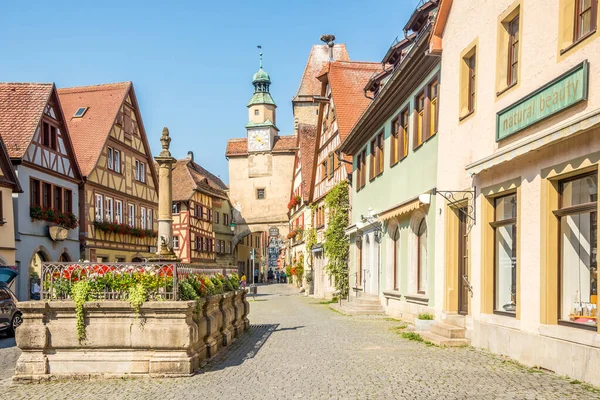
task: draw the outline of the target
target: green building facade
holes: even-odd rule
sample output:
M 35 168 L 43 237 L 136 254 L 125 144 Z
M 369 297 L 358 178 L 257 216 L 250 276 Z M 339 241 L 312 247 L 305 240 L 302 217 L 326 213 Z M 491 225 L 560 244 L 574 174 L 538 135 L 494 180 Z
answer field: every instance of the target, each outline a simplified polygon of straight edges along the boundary
M 373 95 L 374 100 L 343 144 L 341 151 L 353 157 L 351 197 L 352 209 L 350 225 L 347 230 L 350 241 L 349 265 L 350 301 L 356 296 L 378 296 L 387 313 L 405 318 L 424 312 L 433 312 L 435 276 L 435 191 L 437 180 L 438 146 L 437 126 L 440 59 L 426 54 L 430 23 L 426 21 L 411 27 L 414 33 L 391 47 L 382 63 L 391 65 L 388 71 L 373 77 L 366 89 Z

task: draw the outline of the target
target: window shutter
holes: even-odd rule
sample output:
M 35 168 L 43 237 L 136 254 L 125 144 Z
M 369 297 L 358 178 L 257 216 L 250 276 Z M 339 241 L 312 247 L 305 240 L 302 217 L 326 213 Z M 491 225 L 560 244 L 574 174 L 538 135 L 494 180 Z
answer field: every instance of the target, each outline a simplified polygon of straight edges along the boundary
M 413 150 L 417 148 L 418 146 L 418 134 L 417 130 L 418 120 L 418 113 L 416 110 L 416 106 L 415 109 L 412 114 L 412 143 L 413 147 L 412 145 Z M 415 104 L 417 100 L 415 98 Z
M 425 97 L 424 98 L 423 124 L 422 129 L 422 142 L 425 142 L 430 136 L 430 127 L 431 123 L 430 121 L 432 117 L 431 114 L 431 98 L 430 87 L 431 86 L 427 85 L 424 90 Z
M 398 161 L 402 159 L 403 158 L 403 154 L 404 144 L 403 145 L 404 137 L 404 129 L 402 120 L 400 120 L 400 124 L 399 125 L 397 139 L 396 143 L 397 147 L 397 157 Z
M 370 147 L 370 156 L 369 161 L 370 159 L 369 166 L 369 178 L 370 180 L 374 178 L 375 174 L 374 175 L 375 159 L 376 155 L 375 154 L 376 150 L 375 141 L 372 141 Z

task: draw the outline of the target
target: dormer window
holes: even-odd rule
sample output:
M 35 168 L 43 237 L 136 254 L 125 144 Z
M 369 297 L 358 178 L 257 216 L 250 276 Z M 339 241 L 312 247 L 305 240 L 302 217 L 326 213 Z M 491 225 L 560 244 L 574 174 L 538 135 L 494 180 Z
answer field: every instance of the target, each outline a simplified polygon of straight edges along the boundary
M 88 108 L 89 107 L 81 107 L 79 108 L 78 108 L 73 117 L 74 118 L 79 118 L 83 117 L 86 112 Z
M 254 115 L 258 116 L 259 114 L 259 110 L 257 109 L 254 110 Z

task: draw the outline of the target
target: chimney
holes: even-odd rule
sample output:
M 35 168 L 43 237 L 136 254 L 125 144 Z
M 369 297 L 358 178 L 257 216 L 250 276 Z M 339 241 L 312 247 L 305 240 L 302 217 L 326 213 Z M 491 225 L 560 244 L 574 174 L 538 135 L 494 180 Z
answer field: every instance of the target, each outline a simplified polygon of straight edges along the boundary
M 187 156 L 187 157 L 190 161 L 194 162 L 194 155 L 192 151 L 188 151 Z
M 332 62 L 334 61 L 334 55 L 333 51 L 334 45 L 335 35 L 331 34 L 325 34 L 320 37 L 320 40 L 327 44 L 329 48 L 329 61 Z

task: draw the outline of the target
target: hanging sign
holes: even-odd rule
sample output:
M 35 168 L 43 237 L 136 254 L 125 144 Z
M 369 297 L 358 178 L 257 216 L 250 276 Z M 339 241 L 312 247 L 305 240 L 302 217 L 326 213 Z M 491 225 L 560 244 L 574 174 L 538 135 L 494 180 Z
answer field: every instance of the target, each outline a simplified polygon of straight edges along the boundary
M 514 104 L 497 113 L 496 141 L 499 141 L 551 116 L 583 101 L 587 100 L 588 92 L 588 62 L 585 61 L 578 65 Z

